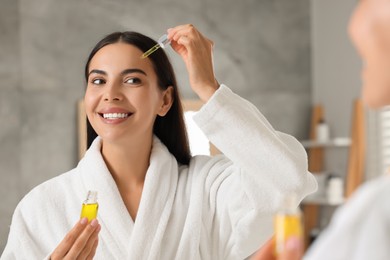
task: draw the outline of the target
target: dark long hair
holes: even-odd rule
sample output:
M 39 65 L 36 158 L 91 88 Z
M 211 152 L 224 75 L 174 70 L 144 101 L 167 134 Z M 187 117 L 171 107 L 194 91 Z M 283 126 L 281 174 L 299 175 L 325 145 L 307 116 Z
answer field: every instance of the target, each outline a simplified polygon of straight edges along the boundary
M 188 165 L 191 156 L 190 152 L 188 139 L 184 121 L 183 112 L 177 83 L 173 68 L 166 53 L 161 48 L 148 57 L 151 61 L 158 79 L 158 86 L 163 90 L 167 89 L 169 86 L 173 86 L 173 103 L 170 109 L 166 115 L 162 117 L 157 115 L 153 128 L 153 132 L 175 157 L 179 163 Z M 85 78 L 88 83 L 88 78 L 90 61 L 99 50 L 105 46 L 119 42 L 130 44 L 138 48 L 144 53 L 158 42 L 148 37 L 136 32 L 126 32 L 115 32 L 108 35 L 98 42 L 89 55 L 85 68 Z M 92 142 L 97 136 L 88 119 L 87 120 L 87 147 L 89 148 Z

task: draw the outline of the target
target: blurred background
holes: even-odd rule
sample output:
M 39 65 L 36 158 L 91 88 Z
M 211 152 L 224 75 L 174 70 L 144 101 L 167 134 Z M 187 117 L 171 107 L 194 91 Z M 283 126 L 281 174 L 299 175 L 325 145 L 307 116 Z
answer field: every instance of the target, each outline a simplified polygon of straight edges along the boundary
M 215 67 L 217 79 L 258 107 L 276 129 L 290 134 L 301 140 L 309 139 L 310 121 L 313 105 L 322 103 L 332 136 L 350 136 L 352 100 L 360 96 L 359 61 L 347 35 L 347 22 L 356 0 L 240 0 L 169 0 L 165 1 L 155 0 L 0 0 L 0 223 L 0 253 L 5 245 L 13 212 L 18 202 L 33 187 L 76 166 L 78 161 L 77 114 L 77 102 L 82 99 L 85 87 L 83 76 L 84 63 L 93 46 L 105 35 L 114 31 L 135 30 L 157 39 L 169 28 L 181 24 L 192 23 L 204 34 L 215 42 Z M 172 50 L 167 50 L 176 70 L 183 97 L 187 99 L 197 98 L 190 89 L 184 64 Z M 329 156 L 328 169 L 344 174 L 348 152 L 342 151 Z

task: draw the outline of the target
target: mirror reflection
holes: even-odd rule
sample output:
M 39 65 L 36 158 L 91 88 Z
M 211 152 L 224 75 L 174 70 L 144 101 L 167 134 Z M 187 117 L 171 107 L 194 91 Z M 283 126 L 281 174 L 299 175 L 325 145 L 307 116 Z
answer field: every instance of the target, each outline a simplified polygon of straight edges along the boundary
M 356 1 L 337 3 L 304 0 L 292 3 L 281 1 L 259 1 L 244 3 L 178 3 L 167 6 L 159 3 L 91 2 L 64 3 L 57 1 L 37 5 L 24 1 L 4 1 L 0 13 L 6 22 L 0 24 L 6 35 L 0 42 L 1 73 L 1 117 L 4 123 L 1 131 L 1 189 L 4 195 L 1 211 L 0 248 L 4 250 L 10 230 L 11 218 L 17 204 L 27 194 L 26 201 L 33 201 L 44 207 L 59 199 L 66 221 L 50 244 L 40 241 L 38 233 L 46 229 L 38 225 L 34 245 L 43 256 L 58 256 L 70 250 L 61 241 L 72 228 L 77 227 L 80 209 L 88 191 L 98 190 L 99 210 L 89 242 L 91 254 L 120 257 L 123 252 L 109 247 L 103 241 L 98 248 L 93 238 L 108 239 L 107 230 L 118 228 L 118 233 L 131 238 L 115 242 L 118 246 L 125 241 L 131 244 L 129 253 L 145 258 L 195 255 L 185 241 L 191 230 L 210 235 L 210 240 L 223 245 L 237 245 L 238 240 L 249 246 L 224 252 L 224 256 L 246 258 L 260 248 L 273 233 L 272 214 L 290 191 L 298 196 L 295 205 L 300 202 L 305 222 L 302 229 L 303 247 L 307 248 L 328 225 L 333 213 L 366 180 L 381 174 L 386 167 L 377 140 L 367 145 L 364 140 L 381 132 L 382 112 L 367 111 L 360 99 L 360 61 L 348 35 L 347 25 Z M 161 134 L 156 134 L 156 123 L 177 108 L 190 103 L 201 100 L 205 111 L 197 106 L 197 124 L 201 126 L 203 144 L 211 146 L 211 153 L 249 173 L 249 178 L 236 182 L 246 184 L 239 189 L 233 184 L 229 166 L 217 168 L 224 174 L 212 181 L 208 179 L 216 168 L 191 168 L 191 162 L 207 165 L 202 156 L 191 158 L 190 154 L 205 154 L 204 147 L 195 149 L 193 144 L 199 144 L 199 129 L 191 128 L 191 151 L 176 150 L 168 144 L 179 142 L 181 132 L 165 127 Z M 192 205 L 208 203 L 202 201 L 175 197 L 176 192 L 192 189 L 197 182 L 168 190 L 174 181 L 160 177 L 148 180 L 147 175 L 153 165 L 153 151 L 161 142 L 179 165 L 189 165 L 185 173 L 205 175 L 202 195 L 210 198 L 211 208 L 207 211 L 192 209 Z M 160 74 L 169 75 L 166 69 L 153 67 L 152 55 L 145 59 L 135 59 L 150 47 L 149 43 L 137 44 L 123 40 L 124 35 L 113 41 L 103 37 L 115 31 L 135 31 L 156 40 L 164 33 L 171 37 L 172 45 L 164 49 L 172 64 L 177 82 L 171 79 L 164 82 Z M 280 190 L 262 186 L 268 179 L 260 174 L 272 169 L 279 180 L 288 180 L 293 174 L 291 168 L 280 162 L 281 158 L 264 160 L 275 154 L 298 165 L 299 183 Z M 87 173 L 78 175 L 96 180 L 75 183 L 71 177 L 61 196 L 63 173 L 84 169 L 79 160 L 90 145 L 101 159 L 87 165 Z M 246 227 L 256 226 L 245 236 L 234 237 L 235 232 L 246 232 L 244 228 L 236 227 L 228 232 L 226 221 L 239 221 L 249 206 L 261 208 Z M 27 222 L 45 218 L 58 219 L 45 228 L 49 228 L 64 217 L 21 206 L 18 214 L 32 216 Z M 193 222 L 214 219 L 206 214 L 213 212 L 216 222 L 205 229 L 187 224 L 185 216 L 195 216 L 191 209 L 201 214 Z M 227 110 L 218 125 L 218 117 L 207 118 L 219 100 L 235 111 Z M 200 252 L 217 260 L 220 246 L 212 248 L 199 242 Z M 111 127 L 134 120 L 133 132 L 112 131 Z M 57 176 L 45 186 L 40 185 L 34 192 L 42 195 L 42 186 L 52 190 L 45 194 L 46 200 L 28 193 L 36 186 Z M 110 213 L 119 211 L 116 228 L 107 224 Z M 265 221 L 258 219 L 264 212 L 265 198 L 272 202 Z M 108 42 L 94 53 L 93 49 L 102 38 Z M 259 197 L 255 190 L 268 190 L 269 197 Z M 154 250 L 139 250 L 137 246 L 140 241 Z M 109 177 L 94 178 L 104 168 Z M 118 104 L 126 99 L 128 105 L 101 105 L 107 103 Z M 175 172 L 183 179 L 181 171 L 169 168 L 168 172 Z M 172 121 L 176 125 L 184 119 L 183 115 Z M 78 110 L 79 101 L 85 102 L 85 109 Z M 185 203 L 188 211 L 174 208 Z M 235 204 L 240 205 L 239 211 L 229 211 Z M 166 203 L 171 204 L 169 213 L 164 213 Z M 123 92 L 118 81 L 130 89 Z M 218 235 L 218 228 L 227 232 L 224 236 Z M 88 127 L 95 135 L 84 135 Z M 308 158 L 308 164 L 300 164 L 302 158 Z M 156 193 L 163 202 L 153 201 Z M 315 190 L 315 181 L 319 191 L 306 197 Z M 184 229 L 177 234 L 168 230 Z M 176 137 L 172 140 L 164 139 L 166 135 Z M 194 51 L 186 44 L 196 44 Z M 89 119 L 89 124 L 84 120 L 85 112 Z M 150 213 L 151 208 L 157 209 L 154 215 Z M 148 225 L 151 232 L 143 232 Z M 280 142 L 284 149 L 274 145 Z M 194 122 L 191 117 L 186 126 Z M 367 149 L 374 152 L 366 156 Z

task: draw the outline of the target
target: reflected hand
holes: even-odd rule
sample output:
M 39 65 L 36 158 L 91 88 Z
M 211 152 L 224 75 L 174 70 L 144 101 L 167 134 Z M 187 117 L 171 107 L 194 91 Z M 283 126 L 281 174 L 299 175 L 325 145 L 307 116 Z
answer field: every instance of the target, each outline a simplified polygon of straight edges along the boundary
M 98 243 L 98 235 L 101 227 L 96 219 L 91 221 L 88 225 L 88 218 L 84 218 L 79 221 L 75 225 L 72 229 L 64 238 L 51 255 L 50 260 L 65 259 L 93 259 L 94 255 L 95 255 Z
M 287 249 L 278 256 L 279 257 L 275 256 L 275 243 L 274 239 L 270 239 L 251 259 L 252 260 L 301 260 L 303 256 L 303 243 L 302 239 L 295 237 L 291 237 L 286 241 L 285 248 Z

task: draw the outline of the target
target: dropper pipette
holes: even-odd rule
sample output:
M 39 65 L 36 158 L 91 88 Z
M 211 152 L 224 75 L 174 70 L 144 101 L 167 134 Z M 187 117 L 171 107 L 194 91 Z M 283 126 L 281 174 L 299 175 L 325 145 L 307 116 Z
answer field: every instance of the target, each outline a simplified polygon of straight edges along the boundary
M 156 45 L 155 45 L 144 53 L 142 54 L 141 58 L 143 59 L 147 57 L 154 52 L 160 48 L 166 48 L 170 43 L 170 39 L 169 41 L 168 36 L 167 34 L 163 34 L 158 40 Z

